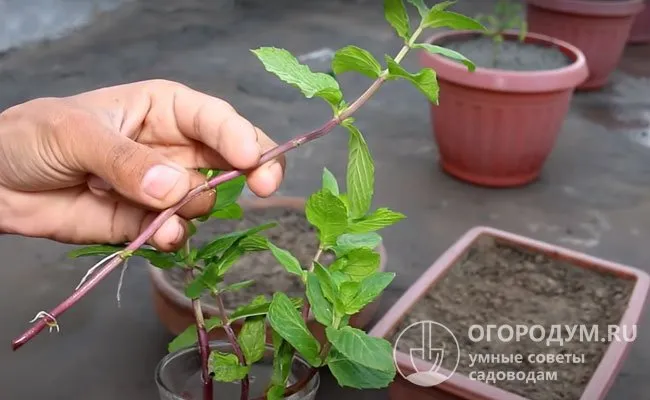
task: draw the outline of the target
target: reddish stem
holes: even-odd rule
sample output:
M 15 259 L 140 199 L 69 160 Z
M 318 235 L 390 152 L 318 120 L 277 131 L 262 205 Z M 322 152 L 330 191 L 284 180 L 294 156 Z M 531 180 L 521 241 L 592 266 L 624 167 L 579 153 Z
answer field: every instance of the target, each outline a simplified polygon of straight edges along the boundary
M 206 329 L 200 302 L 198 299 L 193 299 L 192 304 L 196 321 L 198 342 L 199 349 L 201 360 L 202 379 L 203 387 L 203 396 L 204 400 L 213 400 L 213 381 L 209 371 L 209 362 L 210 350 L 208 334 Z
M 69 297 L 49 312 L 50 317 L 44 317 L 39 319 L 19 337 L 12 341 L 12 350 L 17 350 L 32 339 L 45 328 L 57 321 L 52 321 L 51 318 L 57 318 L 75 304 L 108 275 L 117 268 L 126 257 L 120 256 L 113 258 L 88 279 L 84 284 Z M 160 213 L 157 217 L 138 237 L 125 248 L 126 251 L 135 251 L 145 244 L 162 225 L 168 219 L 189 202 L 204 191 L 212 189 L 218 185 L 233 179 L 246 173 L 246 171 L 233 170 L 219 175 L 208 182 L 191 190 L 180 202 Z M 319 128 L 307 133 L 302 134 L 287 142 L 274 148 L 263 154 L 258 165 L 262 165 L 291 150 L 325 135 L 342 121 L 337 118 L 333 118 Z
M 218 293 L 213 297 L 215 297 L 219 311 L 220 317 L 223 322 L 223 328 L 233 349 L 233 350 L 242 366 L 246 366 L 246 360 L 240 345 L 239 344 L 236 336 L 228 320 L 227 313 L 224 306 L 222 298 Z M 249 398 L 250 384 L 249 375 L 247 374 L 241 381 L 241 394 L 240 396 L 241 400 L 248 400 Z

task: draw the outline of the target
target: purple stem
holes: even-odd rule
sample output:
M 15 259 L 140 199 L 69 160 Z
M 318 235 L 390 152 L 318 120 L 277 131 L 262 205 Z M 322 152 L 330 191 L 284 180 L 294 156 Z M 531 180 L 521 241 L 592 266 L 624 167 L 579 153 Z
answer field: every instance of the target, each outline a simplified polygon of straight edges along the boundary
M 203 396 L 204 400 L 213 400 L 213 381 L 209 372 L 209 362 L 210 350 L 208 334 L 206 329 L 200 302 L 198 299 L 193 299 L 192 304 L 196 321 L 198 342 L 201 361 L 202 378 L 203 388 Z
M 236 336 L 228 320 L 227 313 L 225 309 L 221 295 L 217 294 L 213 297 L 215 297 L 219 311 L 220 317 L 223 322 L 223 328 L 228 338 L 230 344 L 241 365 L 246 367 L 246 360 L 240 345 L 239 344 Z M 250 382 L 248 373 L 241 381 L 241 394 L 240 396 L 241 400 L 249 400 Z

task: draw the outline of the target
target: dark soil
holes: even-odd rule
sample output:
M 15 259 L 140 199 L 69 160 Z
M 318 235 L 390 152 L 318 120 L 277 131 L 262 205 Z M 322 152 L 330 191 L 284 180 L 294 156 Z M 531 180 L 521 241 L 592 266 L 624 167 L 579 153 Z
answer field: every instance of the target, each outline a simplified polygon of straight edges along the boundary
M 463 40 L 455 39 L 449 39 L 440 44 L 445 47 L 459 52 L 480 67 L 517 71 L 541 71 L 561 68 L 569 65 L 573 62 L 563 53 L 559 49 L 530 43 L 522 43 L 516 40 L 505 40 L 500 46 L 495 44 L 490 38 L 484 37 Z
M 496 386 L 534 400 L 578 400 L 608 346 L 607 341 L 601 342 L 607 335 L 607 325 L 618 324 L 629 300 L 635 282 L 592 270 L 579 268 L 565 262 L 552 260 L 543 255 L 525 252 L 505 245 L 495 243 L 493 239 L 484 238 L 467 253 L 415 306 L 397 328 L 391 339 L 393 344 L 404 329 L 415 322 L 430 320 L 442 324 L 454 333 L 460 348 L 460 359 L 456 372 L 472 377 L 469 373 L 521 371 L 535 375 L 557 370 L 557 379 L 532 382 L 518 379 L 489 382 Z M 545 328 L 544 340 L 534 341 L 527 333 L 510 339 L 507 331 L 499 338 L 496 328 L 491 329 L 491 340 L 477 339 L 479 331 L 473 331 L 476 342 L 470 339 L 469 330 L 472 325 L 480 325 L 486 333 L 488 325 L 509 326 L 516 332 L 518 326 L 529 328 L 537 324 Z M 432 348 L 442 344 L 453 352 L 441 363 L 446 369 L 453 370 L 456 360 L 456 344 L 447 332 L 432 329 Z M 530 363 L 527 358 L 529 354 L 574 354 L 584 358 L 584 363 Z M 409 349 L 421 348 L 422 329 L 409 329 L 401 337 L 397 348 L 409 354 Z M 476 361 L 476 355 L 522 354 L 524 362 L 518 363 Z M 576 328 L 575 336 L 568 343 L 546 342 L 555 323 L 561 326 L 561 338 L 569 337 L 564 327 Z M 587 339 L 579 333 L 583 323 L 590 333 L 592 325 L 598 325 L 598 340 Z M 535 339 L 540 337 L 540 331 L 535 331 Z M 471 366 L 470 354 L 476 362 Z
M 307 266 L 312 260 L 317 250 L 318 242 L 316 231 L 308 222 L 302 211 L 282 208 L 267 208 L 269 209 L 246 210 L 242 220 L 211 220 L 201 225 L 192 242 L 193 247 L 198 247 L 208 242 L 218 235 L 244 230 L 270 222 L 277 222 L 278 226 L 261 232 L 276 245 L 291 252 L 300 261 L 302 266 Z M 276 260 L 270 251 L 250 252 L 243 256 L 228 272 L 225 277 L 225 285 L 253 279 L 255 284 L 234 292 L 227 292 L 222 295 L 226 308 L 232 309 L 249 302 L 255 297 L 261 294 L 266 295 L 270 299 L 274 292 L 282 292 L 290 296 L 302 297 L 304 288 L 299 277 L 288 273 Z M 165 272 L 173 285 L 180 290 L 184 290 L 183 271 L 171 270 Z M 211 297 L 205 296 L 201 300 L 207 304 L 216 305 Z M 326 264 L 331 263 L 331 257 L 328 253 L 320 259 Z

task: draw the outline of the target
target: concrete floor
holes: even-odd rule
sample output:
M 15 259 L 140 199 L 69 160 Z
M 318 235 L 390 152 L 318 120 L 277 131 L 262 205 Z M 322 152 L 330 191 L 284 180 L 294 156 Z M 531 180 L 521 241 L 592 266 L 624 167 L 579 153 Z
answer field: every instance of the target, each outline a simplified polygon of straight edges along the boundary
M 381 307 L 385 311 L 411 282 L 466 230 L 477 225 L 489 225 L 555 243 L 650 271 L 647 241 L 650 226 L 650 46 L 630 47 L 610 85 L 601 92 L 577 95 L 558 142 L 539 181 L 524 188 L 501 190 L 478 188 L 450 178 L 438 169 L 427 105 L 418 91 L 402 81 L 389 84 L 357 114 L 359 126 L 366 134 L 377 164 L 376 203 L 401 211 L 411 218 L 384 232 L 390 269 L 399 273 Z M 250 7 L 225 17 L 211 1 L 140 0 L 101 16 L 90 26 L 63 38 L 21 48 L 0 56 L 0 109 L 35 97 L 67 95 L 103 86 L 150 78 L 170 78 L 226 99 L 279 142 L 319 125 L 329 112 L 316 101 L 306 102 L 266 73 L 247 49 L 268 45 L 283 47 L 298 55 L 354 43 L 376 54 L 395 53 L 399 44 L 383 19 L 380 6 L 366 2 L 304 1 L 300 7 L 278 9 Z M 5 264 L 0 271 L 0 344 L 0 385 L 5 399 L 157 399 L 152 373 L 170 338 L 153 313 L 146 270 L 135 262 L 128 271 L 119 309 L 115 300 L 117 275 L 110 278 L 60 320 L 61 334 L 44 334 L 14 354 L 8 344 L 39 310 L 51 308 L 70 293 L 88 266 L 88 260 L 68 261 L 64 255 L 72 247 L 42 240 L 1 236 L 0 249 Z M 288 155 L 288 173 L 279 194 L 308 195 L 316 188 L 323 165 L 340 175 L 345 171 L 346 135 L 328 137 Z M 636 343 L 607 399 L 645 399 L 650 391 L 646 370 L 650 362 L 650 318 L 641 322 Z M 385 399 L 386 392 L 342 390 L 326 375 L 318 399 Z M 342 85 L 350 97 L 359 93 L 370 83 L 365 77 L 343 76 Z M 489 8 L 491 1 L 459 1 L 460 12 L 478 12 Z M 411 55 L 404 64 L 411 69 L 417 68 L 417 59 Z

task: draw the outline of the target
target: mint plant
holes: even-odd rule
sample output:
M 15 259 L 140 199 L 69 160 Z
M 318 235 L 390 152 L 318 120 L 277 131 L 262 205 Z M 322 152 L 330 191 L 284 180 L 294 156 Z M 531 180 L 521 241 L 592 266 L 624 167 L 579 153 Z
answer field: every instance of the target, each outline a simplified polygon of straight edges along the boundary
M 387 208 L 372 208 L 375 174 L 373 158 L 364 137 L 351 116 L 387 81 L 402 79 L 409 81 L 433 103 L 438 103 L 438 87 L 435 71 L 427 68 L 413 74 L 399 64 L 411 49 L 419 48 L 448 57 L 474 69 L 474 64 L 459 53 L 437 46 L 416 41 L 425 29 L 442 27 L 484 31 L 484 27 L 473 19 L 447 10 L 454 2 L 449 0 L 428 8 L 422 0 L 406 0 L 418 10 L 420 22 L 413 28 L 403 0 L 384 0 L 385 18 L 403 41 L 403 46 L 395 57 L 385 56 L 385 67 L 367 50 L 351 45 L 337 51 L 332 62 L 334 76 L 313 72 L 286 50 L 272 47 L 263 47 L 252 51 L 267 71 L 301 91 L 305 97 L 323 99 L 332 109 L 333 117 L 319 128 L 296 137 L 264 154 L 260 165 L 286 152 L 325 135 L 340 125 L 348 131 L 348 160 L 344 192 L 337 179 L 327 168 L 323 169 L 321 188 L 308 197 L 305 208 L 306 219 L 317 229 L 319 245 L 311 263 L 303 266 L 290 252 L 275 245 L 263 233 L 275 223 L 217 236 L 203 246 L 194 247 L 191 241 L 197 226 L 192 222 L 191 235 L 183 249 L 175 252 L 164 252 L 143 246 L 162 223 L 198 194 L 213 189 L 217 196 L 212 212 L 196 220 L 242 218 L 243 212 L 237 201 L 245 185 L 244 171 L 199 170 L 206 176 L 205 184 L 195 188 L 178 204 L 162 212 L 135 241 L 120 246 L 99 244 L 80 248 L 70 253 L 70 257 L 105 256 L 90 271 L 73 294 L 50 312 L 39 312 L 33 326 L 12 343 L 15 351 L 47 327 L 59 329 L 56 318 L 66 311 L 123 262 L 134 256 L 147 259 L 154 266 L 163 269 L 181 268 L 186 276 L 185 294 L 192 302 L 196 322 L 169 343 L 169 352 L 196 345 L 201 356 L 204 400 L 213 398 L 213 381 L 226 382 L 241 381 L 241 400 L 250 399 L 249 373 L 252 365 L 264 358 L 267 326 L 272 330 L 273 374 L 262 399 L 281 399 L 299 391 L 313 378 L 318 368 L 327 366 L 340 385 L 360 389 L 385 387 L 393 380 L 396 372 L 390 343 L 349 325 L 350 318 L 379 296 L 394 278 L 395 273 L 378 271 L 380 256 L 375 250 L 381 241 L 379 231 L 404 219 L 405 215 Z M 239 290 L 253 283 L 248 280 L 225 286 L 224 277 L 243 254 L 269 250 L 287 272 L 301 278 L 305 289 L 303 298 L 291 298 L 282 292 L 274 293 L 270 299 L 262 295 L 228 313 L 222 301 L 223 292 Z M 357 72 L 375 80 L 353 103 L 346 102 L 335 76 L 350 72 Z M 207 334 L 215 328 L 224 329 L 233 353 L 210 351 Z M 311 366 L 310 373 L 298 382 L 286 387 L 294 355 L 299 355 Z M 220 312 L 218 316 L 204 320 L 200 299 L 205 293 L 214 298 Z M 306 326 L 310 311 L 318 323 L 324 325 L 327 340 L 322 346 Z M 331 253 L 335 260 L 327 266 L 320 262 L 324 253 Z M 231 327 L 234 321 L 244 321 L 238 335 Z
M 516 4 L 509 0 L 499 0 L 495 6 L 492 14 L 488 15 L 479 14 L 475 17 L 477 21 L 484 22 L 487 26 L 487 31 L 483 34 L 493 40 L 493 66 L 496 68 L 504 40 L 504 33 L 509 30 L 517 30 L 519 33 L 518 38 L 521 43 L 525 40 L 527 33 L 527 22 L 522 17 L 522 8 L 520 4 Z

